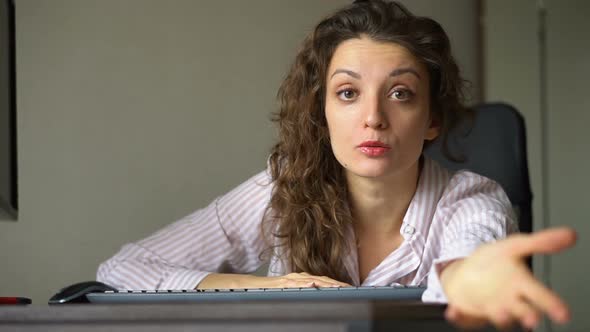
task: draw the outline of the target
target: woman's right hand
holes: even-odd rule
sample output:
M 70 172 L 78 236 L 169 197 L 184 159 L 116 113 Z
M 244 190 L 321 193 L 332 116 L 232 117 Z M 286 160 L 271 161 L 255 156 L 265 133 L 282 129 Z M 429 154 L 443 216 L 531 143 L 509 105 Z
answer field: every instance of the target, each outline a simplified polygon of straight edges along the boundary
M 325 276 L 316 276 L 303 272 L 301 273 L 291 273 L 283 276 L 271 277 L 262 277 L 261 283 L 266 286 L 259 288 L 289 288 L 312 287 L 349 287 L 352 285 L 335 280 Z
M 209 289 L 213 288 L 220 289 L 235 288 L 233 289 L 244 288 L 294 288 L 317 287 L 349 287 L 352 285 L 335 280 L 325 276 L 316 276 L 303 272 L 301 273 L 291 273 L 286 275 L 273 277 L 266 277 L 250 275 L 236 274 L 210 274 L 202 280 L 196 288 L 199 289 Z

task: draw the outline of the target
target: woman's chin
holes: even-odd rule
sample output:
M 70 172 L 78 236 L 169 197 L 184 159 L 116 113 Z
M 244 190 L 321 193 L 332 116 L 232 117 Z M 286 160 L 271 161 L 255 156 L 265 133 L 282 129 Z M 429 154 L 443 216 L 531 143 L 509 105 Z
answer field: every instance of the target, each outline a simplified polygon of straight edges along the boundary
M 342 160 L 340 165 L 343 165 L 349 175 L 365 178 L 382 178 L 395 173 L 396 169 L 395 162 L 388 158 L 358 158 L 346 160 L 343 164 Z
M 369 167 L 371 168 L 352 169 L 348 169 L 347 172 L 351 175 L 358 177 L 367 178 L 381 178 L 387 175 L 388 173 L 386 168 L 378 167 L 379 168 L 373 167 Z

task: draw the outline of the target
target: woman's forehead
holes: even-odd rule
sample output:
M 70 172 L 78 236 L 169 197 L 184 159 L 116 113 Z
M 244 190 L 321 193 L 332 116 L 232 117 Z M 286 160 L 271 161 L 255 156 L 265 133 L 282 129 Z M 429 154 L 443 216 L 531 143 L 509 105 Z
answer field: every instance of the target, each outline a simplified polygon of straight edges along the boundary
M 373 72 L 389 73 L 400 69 L 416 73 L 417 78 L 426 78 L 428 74 L 426 66 L 406 48 L 394 42 L 386 42 L 376 41 L 367 37 L 362 37 L 347 40 L 339 44 L 333 55 L 327 72 L 328 78 L 341 71 L 351 71 L 360 76 L 364 73 L 369 74 Z
M 388 42 L 376 41 L 367 37 L 363 37 L 346 40 L 338 45 L 330 62 L 326 76 L 327 81 L 339 76 L 338 74 L 343 73 L 360 80 L 367 79 L 376 79 L 380 80 L 389 77 L 400 76 L 404 74 L 412 74 L 403 76 L 426 84 L 429 80 L 429 75 L 426 66 L 405 47 L 393 42 Z

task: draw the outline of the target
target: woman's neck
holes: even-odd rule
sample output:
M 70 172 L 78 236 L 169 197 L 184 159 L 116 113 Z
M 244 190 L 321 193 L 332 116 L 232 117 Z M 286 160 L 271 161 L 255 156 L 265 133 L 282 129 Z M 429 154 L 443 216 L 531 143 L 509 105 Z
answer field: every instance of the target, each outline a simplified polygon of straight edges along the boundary
M 416 190 L 420 171 L 420 162 L 418 161 L 406 170 L 383 179 L 366 178 L 347 175 L 349 197 L 356 231 L 359 232 L 369 231 L 384 235 L 398 233 L 407 210 Z

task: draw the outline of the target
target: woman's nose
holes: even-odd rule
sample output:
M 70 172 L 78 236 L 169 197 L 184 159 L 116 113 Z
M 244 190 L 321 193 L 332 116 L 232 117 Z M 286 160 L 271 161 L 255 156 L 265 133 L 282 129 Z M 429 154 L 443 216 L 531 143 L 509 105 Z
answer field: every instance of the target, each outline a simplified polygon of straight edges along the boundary
M 364 110 L 364 125 L 366 128 L 379 129 L 384 129 L 388 127 L 387 117 L 385 115 L 383 101 L 377 97 L 373 97 L 367 100 L 363 106 Z

